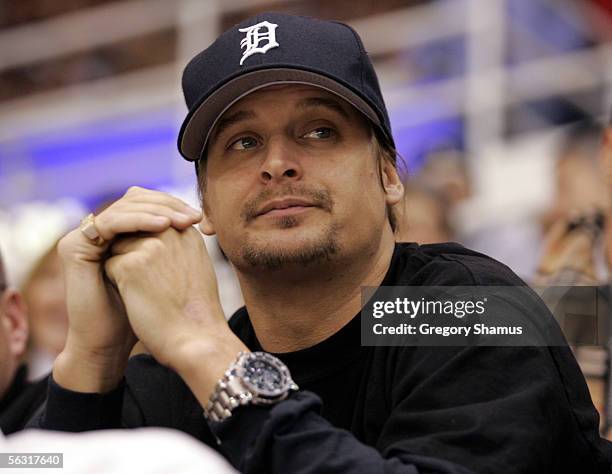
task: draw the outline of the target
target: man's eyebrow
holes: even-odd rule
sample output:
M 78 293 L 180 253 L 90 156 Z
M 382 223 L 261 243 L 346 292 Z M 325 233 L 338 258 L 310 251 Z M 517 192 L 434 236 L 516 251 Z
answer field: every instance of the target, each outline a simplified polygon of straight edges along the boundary
M 338 113 L 346 119 L 350 121 L 350 116 L 344 107 L 338 101 L 331 98 L 319 97 L 310 97 L 299 101 L 295 106 L 299 109 L 305 109 L 309 108 L 322 107 L 330 109 Z M 255 118 L 256 116 L 255 112 L 248 110 L 240 110 L 225 116 L 218 121 L 211 135 L 210 141 L 213 141 L 225 130 L 231 126 L 243 121 Z
M 310 97 L 300 101 L 296 104 L 299 109 L 311 108 L 318 107 L 322 107 L 326 108 L 331 109 L 338 113 L 346 119 L 350 121 L 350 116 L 346 109 L 341 105 L 339 101 L 331 98 L 321 97 Z
M 211 136 L 211 142 L 217 137 L 225 130 L 229 127 L 237 123 L 247 120 L 255 118 L 256 114 L 252 111 L 248 110 L 240 110 L 223 117 L 219 120 L 216 125 Z

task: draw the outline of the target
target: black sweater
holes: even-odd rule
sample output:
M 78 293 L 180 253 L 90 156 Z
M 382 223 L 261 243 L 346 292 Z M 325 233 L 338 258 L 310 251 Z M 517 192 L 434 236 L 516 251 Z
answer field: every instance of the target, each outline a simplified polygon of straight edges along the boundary
M 276 355 L 287 364 L 301 390 L 287 400 L 272 407 L 250 406 L 238 408 L 227 422 L 206 424 L 200 405 L 178 375 L 147 356 L 131 358 L 123 385 L 108 394 L 80 394 L 63 389 L 51 380 L 46 412 L 32 424 L 43 428 L 73 431 L 115 427 L 163 426 L 183 430 L 222 452 L 242 473 L 466 473 L 611 473 L 612 445 L 598 436 L 598 418 L 582 375 L 568 347 L 361 347 L 360 342 L 360 315 L 328 339 L 312 347 L 292 353 Z M 383 285 L 463 285 L 521 285 L 525 284 L 501 263 L 455 244 L 426 245 L 398 244 Z M 244 307 L 231 318 L 230 327 L 252 351 L 261 349 Z

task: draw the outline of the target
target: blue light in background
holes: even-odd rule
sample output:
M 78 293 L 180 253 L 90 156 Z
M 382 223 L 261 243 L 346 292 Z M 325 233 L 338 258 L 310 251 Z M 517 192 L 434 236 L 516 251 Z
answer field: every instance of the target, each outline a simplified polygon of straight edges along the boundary
M 404 174 L 413 175 L 417 173 L 427 161 L 428 156 L 432 153 L 437 151 L 450 149 L 457 150 L 463 150 L 464 144 L 464 132 L 463 121 L 459 118 L 450 118 L 452 119 L 440 120 L 402 129 L 395 131 L 395 139 L 397 148 L 404 161 L 405 167 L 400 162 L 400 171 Z
M 149 123 L 143 128 L 132 130 L 120 130 L 114 133 L 103 132 L 96 126 L 85 127 L 65 136 L 55 137 L 51 140 L 46 137 L 39 137 L 30 144 L 30 150 L 33 166 L 39 169 L 50 167 L 67 165 L 75 161 L 88 161 L 93 162 L 111 155 L 123 153 L 156 145 L 173 142 L 177 133 L 173 123 Z
M 518 23 L 550 48 L 554 48 L 558 52 L 566 52 L 576 50 L 589 45 L 593 40 L 585 36 L 584 31 L 589 29 L 585 25 L 579 26 L 579 23 L 585 21 L 579 14 L 570 16 L 561 14 L 557 9 L 551 6 L 550 1 L 540 0 L 509 0 L 507 4 L 508 12 L 512 23 Z M 529 43 L 525 43 L 528 47 L 522 48 L 515 43 L 510 51 L 510 62 L 520 62 L 537 57 L 537 53 Z M 566 5 L 566 9 L 579 8 L 579 5 L 572 5 L 571 3 Z
M 10 142 L 0 143 L 0 170 L 5 184 L 0 191 L 3 205 L 38 199 L 46 200 L 69 196 L 94 204 L 110 195 L 123 192 L 131 184 L 153 187 L 174 184 L 177 168 L 182 160 L 176 149 L 177 126 L 175 111 L 171 106 L 87 123 L 80 125 L 21 137 Z M 185 166 L 191 171 L 191 165 L 185 162 Z

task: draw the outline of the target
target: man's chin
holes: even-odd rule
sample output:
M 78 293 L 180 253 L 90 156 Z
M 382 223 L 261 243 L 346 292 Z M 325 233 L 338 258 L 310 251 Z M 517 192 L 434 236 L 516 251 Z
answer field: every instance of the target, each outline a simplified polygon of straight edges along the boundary
M 270 232 L 268 236 L 262 236 L 246 238 L 242 247 L 242 261 L 252 268 L 260 268 L 270 270 L 280 270 L 291 267 L 308 267 L 332 260 L 339 251 L 338 234 L 336 229 L 332 228 L 317 236 L 307 236 L 296 228 L 298 233 L 290 231 L 286 233 L 282 230 L 275 232 Z

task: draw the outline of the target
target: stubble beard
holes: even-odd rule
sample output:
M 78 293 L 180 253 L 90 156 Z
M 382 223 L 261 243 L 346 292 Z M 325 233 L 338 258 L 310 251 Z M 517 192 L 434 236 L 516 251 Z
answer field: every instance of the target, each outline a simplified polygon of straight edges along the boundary
M 305 241 L 291 249 L 282 248 L 269 241 L 264 241 L 260 239 L 253 239 L 246 236 L 242 246 L 242 259 L 251 267 L 271 271 L 275 271 L 292 266 L 296 266 L 305 268 L 332 260 L 340 250 L 339 239 L 339 230 L 337 225 L 331 224 L 321 235 Z M 281 219 L 278 225 L 283 229 L 288 229 L 299 225 L 298 219 L 292 216 L 288 216 Z

